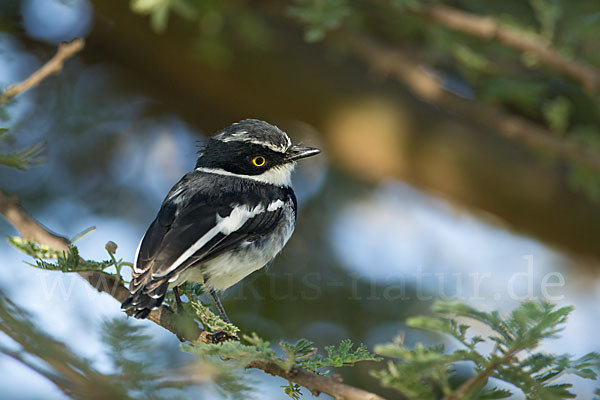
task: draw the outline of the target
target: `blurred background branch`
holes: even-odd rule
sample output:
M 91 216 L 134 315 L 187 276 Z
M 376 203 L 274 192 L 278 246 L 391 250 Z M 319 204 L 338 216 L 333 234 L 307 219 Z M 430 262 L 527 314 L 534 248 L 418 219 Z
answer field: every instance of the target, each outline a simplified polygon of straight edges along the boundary
M 600 256 L 600 250 L 589 238 L 600 234 L 600 226 L 591 222 L 599 219 L 600 179 L 598 172 L 600 137 L 597 96 L 591 96 L 570 79 L 526 53 L 519 53 L 496 41 L 487 41 L 444 27 L 410 11 L 406 1 L 369 3 L 336 1 L 321 7 L 315 1 L 274 2 L 230 3 L 201 7 L 190 3 L 190 8 L 160 7 L 146 2 L 143 12 L 124 3 L 110 0 L 93 2 L 98 18 L 88 45 L 95 51 L 149 78 L 163 105 L 175 108 L 190 122 L 208 130 L 219 129 L 228 118 L 218 114 L 226 108 L 231 115 L 304 121 L 317 129 L 328 148 L 328 154 L 343 171 L 375 184 L 390 177 L 408 182 L 428 192 L 439 193 L 455 204 L 496 216 L 517 232 L 543 239 L 575 252 Z M 561 1 L 534 0 L 496 4 L 464 3 L 462 8 L 475 10 L 534 36 L 538 34 L 562 54 L 571 54 L 579 62 L 597 66 L 599 62 L 592 45 L 596 26 L 588 2 L 563 8 Z M 373 61 L 359 48 L 362 37 L 378 50 Z M 154 11 L 163 28 L 158 34 L 151 23 Z M 310 46 L 301 41 L 300 27 L 309 39 L 321 41 Z M 357 43 L 345 43 L 343 35 L 357 35 Z M 368 159 L 366 164 L 354 162 L 359 157 Z M 555 209 L 569 209 L 568 213 L 556 213 Z M 385 61 L 392 55 L 399 58 L 393 62 Z M 364 152 L 366 142 L 372 151 Z M 115 20 L 114 26 L 102 23 Z M 392 74 L 392 80 L 381 79 Z
M 510 114 L 497 107 L 472 99 L 461 97 L 444 88 L 444 84 L 441 78 L 425 68 L 418 59 L 406 52 L 380 42 L 363 34 L 353 32 L 343 31 L 332 35 L 368 66 L 370 70 L 382 76 L 391 76 L 407 87 L 419 98 L 450 112 L 457 113 L 460 117 L 479 125 L 487 131 L 497 133 L 508 139 L 517 141 L 534 149 L 545 150 L 565 160 L 576 163 L 580 163 L 600 173 L 600 152 L 589 147 L 556 135 L 541 125 L 519 116 Z
M 65 62 L 76 54 L 84 49 L 85 44 L 84 40 L 80 38 L 76 38 L 71 41 L 72 42 L 60 44 L 56 54 L 41 67 L 23 81 L 9 86 L 4 91 L 0 97 L 0 105 L 4 104 L 10 99 L 36 86 L 45 79 L 50 76 L 59 73 L 62 69 Z
M 592 65 L 572 59 L 563 55 L 549 44 L 536 35 L 507 26 L 493 17 L 487 16 L 481 16 L 463 11 L 443 4 L 420 4 L 410 9 L 416 14 L 426 16 L 433 24 L 439 24 L 458 31 L 487 40 L 496 40 L 509 47 L 524 53 L 530 53 L 538 57 L 540 61 L 555 68 L 559 71 L 577 82 L 591 95 L 597 93 L 600 88 L 600 70 Z
M 8 86 L 0 96 L 0 111 L 5 103 L 14 97 L 36 86 L 49 76 L 59 73 L 63 67 L 64 63 L 84 48 L 84 40 L 80 38 L 75 38 L 71 42 L 60 44 L 55 55 L 26 79 L 21 82 Z M 45 148 L 44 142 L 40 142 L 21 149 L 17 151 L 5 153 L 0 153 L 0 165 L 11 167 L 24 170 L 32 166 L 39 165 L 44 162 L 41 156 Z M 0 128 L 0 142 L 6 140 L 9 136 L 7 128 Z

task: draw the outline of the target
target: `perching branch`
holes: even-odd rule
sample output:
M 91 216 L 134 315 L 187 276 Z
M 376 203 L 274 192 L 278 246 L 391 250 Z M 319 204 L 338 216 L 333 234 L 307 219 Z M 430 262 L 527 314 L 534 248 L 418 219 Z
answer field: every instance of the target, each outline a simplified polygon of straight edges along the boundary
M 347 31 L 335 33 L 334 39 L 342 43 L 357 57 L 373 70 L 385 76 L 390 75 L 403 84 L 417 96 L 435 105 L 459 115 L 467 120 L 509 139 L 518 141 L 536 149 L 546 150 L 563 159 L 576 163 L 583 164 L 600 173 L 600 154 L 587 147 L 560 137 L 537 124 L 531 122 L 524 118 L 509 114 L 496 107 L 473 101 L 460 97 L 444 89 L 442 82 L 438 77 L 425 71 L 420 63 L 396 48 L 381 43 L 365 35 Z
M 542 62 L 556 69 L 570 78 L 576 81 L 589 93 L 594 94 L 600 90 L 600 70 L 586 63 L 568 58 L 560 53 L 542 40 L 527 35 L 517 29 L 510 27 L 489 16 L 480 16 L 440 4 L 434 4 L 426 6 L 416 7 L 411 10 L 415 13 L 426 16 L 432 21 L 458 31 L 487 40 L 496 40 L 503 44 L 520 52 L 533 54 Z
M 60 72 L 65 61 L 79 52 L 84 49 L 84 39 L 77 38 L 68 43 L 62 43 L 58 48 L 57 53 L 40 68 L 23 81 L 9 86 L 0 97 L 0 104 L 3 104 L 11 98 L 36 86 L 43 80 L 49 76 Z
M 274 363 L 260 360 L 253 360 L 245 368 L 256 368 L 272 375 L 277 376 L 305 387 L 315 395 L 322 392 L 331 395 L 336 399 L 355 400 L 384 400 L 380 396 L 342 383 L 340 378 L 333 376 L 319 376 L 297 367 L 293 367 L 288 371 Z M 67 251 L 70 241 L 64 237 L 50 231 L 30 216 L 20 204 L 16 197 L 8 195 L 0 189 L 0 213 L 19 231 L 23 238 L 35 241 L 42 245 L 46 245 L 58 250 Z M 164 306 L 151 312 L 147 319 L 191 342 L 198 341 L 209 343 L 209 333 L 201 329 L 195 325 L 191 327 L 186 324 L 184 332 L 179 328 L 179 319 L 168 306 Z M 104 273 L 94 271 L 78 272 L 90 285 L 99 291 L 107 293 L 120 302 L 124 301 L 130 292 L 122 284 L 114 278 Z
M 66 238 L 52 232 L 35 220 L 25 211 L 16 197 L 7 195 L 4 191 L 0 190 L 0 212 L 20 233 L 23 238 L 34 241 L 42 245 L 46 245 L 54 249 L 67 252 L 70 241 Z M 107 293 L 120 302 L 123 302 L 128 297 L 129 293 L 128 289 L 110 275 L 95 271 L 77 272 L 81 276 L 98 291 Z M 158 310 L 153 310 L 147 318 L 164 327 L 173 333 L 177 333 L 177 319 L 174 313 L 168 307 L 163 307 Z M 207 332 L 197 329 L 197 332 L 193 332 L 189 333 L 188 340 L 200 340 L 208 343 Z

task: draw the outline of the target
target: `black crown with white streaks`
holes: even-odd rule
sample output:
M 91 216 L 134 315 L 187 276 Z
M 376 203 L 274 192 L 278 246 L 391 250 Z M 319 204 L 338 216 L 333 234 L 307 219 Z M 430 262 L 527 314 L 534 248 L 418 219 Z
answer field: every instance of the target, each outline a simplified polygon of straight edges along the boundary
M 246 119 L 228 127 L 208 139 L 199 153 L 199 157 L 196 164 L 196 170 L 205 172 L 244 177 L 279 186 L 289 186 L 291 173 L 296 160 L 318 154 L 320 150 L 313 148 L 293 145 L 287 134 L 275 126 L 256 119 Z M 261 163 L 252 163 L 258 157 Z

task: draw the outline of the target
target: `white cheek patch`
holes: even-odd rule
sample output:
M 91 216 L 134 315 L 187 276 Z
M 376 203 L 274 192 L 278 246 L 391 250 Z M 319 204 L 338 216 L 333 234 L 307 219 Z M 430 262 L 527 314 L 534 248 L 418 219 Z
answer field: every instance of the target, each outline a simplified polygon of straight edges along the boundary
M 215 168 L 199 167 L 195 169 L 196 171 L 215 174 L 225 176 L 229 176 L 248 179 L 277 186 L 291 186 L 291 175 L 295 167 L 295 163 L 290 163 L 280 166 L 274 167 L 260 174 L 256 175 L 234 174 L 236 173 L 229 172 L 219 168 Z

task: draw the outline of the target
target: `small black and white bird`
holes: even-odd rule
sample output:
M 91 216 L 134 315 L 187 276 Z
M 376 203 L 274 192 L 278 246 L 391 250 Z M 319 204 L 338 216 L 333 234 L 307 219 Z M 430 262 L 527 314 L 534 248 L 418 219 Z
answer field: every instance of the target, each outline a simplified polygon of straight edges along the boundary
M 137 318 L 146 318 L 150 311 L 160 306 L 168 289 L 189 281 L 201 283 L 211 294 L 223 319 L 229 321 L 216 293 L 226 289 L 267 264 L 280 252 L 292 234 L 296 223 L 297 203 L 291 184 L 291 174 L 297 160 L 319 154 L 319 149 L 293 145 L 287 134 L 275 126 L 256 119 L 247 119 L 229 126 L 208 139 L 200 151 L 195 169 L 187 174 L 172 188 L 163 202 L 157 215 L 141 241 L 136 252 L 129 297 L 122 303 L 122 308 Z

